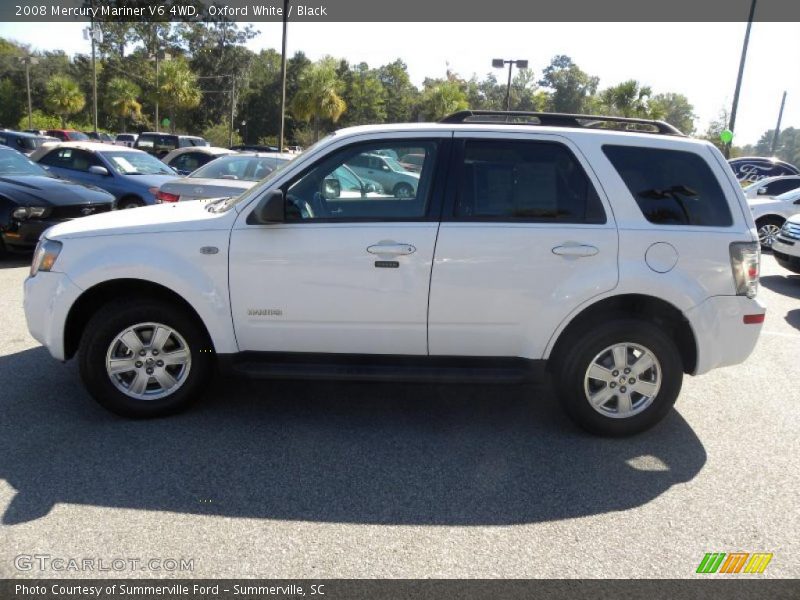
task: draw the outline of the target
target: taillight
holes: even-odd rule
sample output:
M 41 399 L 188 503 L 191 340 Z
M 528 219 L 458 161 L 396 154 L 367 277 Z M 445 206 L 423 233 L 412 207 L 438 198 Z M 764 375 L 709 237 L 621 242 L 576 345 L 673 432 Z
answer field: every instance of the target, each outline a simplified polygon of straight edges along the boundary
M 758 281 L 760 269 L 760 249 L 759 242 L 734 242 L 730 244 L 730 253 L 731 265 L 735 282 L 737 295 L 744 295 L 750 298 L 754 298 L 758 290 Z
M 162 202 L 178 202 L 180 197 L 179 195 L 169 193 L 161 191 L 157 191 L 155 195 L 157 201 Z

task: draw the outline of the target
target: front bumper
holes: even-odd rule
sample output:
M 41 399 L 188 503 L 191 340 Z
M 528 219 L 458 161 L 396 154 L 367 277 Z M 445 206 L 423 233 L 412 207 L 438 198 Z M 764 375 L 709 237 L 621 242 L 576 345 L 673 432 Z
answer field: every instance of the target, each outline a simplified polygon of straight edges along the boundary
M 27 325 L 30 333 L 36 340 L 46 347 L 52 356 L 61 361 L 65 360 L 64 335 L 67 316 L 71 307 L 83 291 L 73 283 L 66 274 L 55 272 L 39 272 L 33 277 L 28 277 L 24 284 L 24 309 Z
M 2 232 L 2 238 L 4 243 L 10 248 L 23 250 L 34 249 L 41 235 L 49 228 L 64 221 L 58 220 L 49 220 L 28 219 L 21 221 L 13 221 L 14 225 Z
M 760 315 L 765 313 L 766 307 L 757 299 L 750 299 L 744 296 L 713 296 L 685 313 L 694 331 L 697 348 L 697 363 L 693 375 L 702 374 L 716 368 L 738 364 L 746 360 L 755 348 L 763 323 L 748 324 L 744 322 L 745 315 Z
M 779 234 L 772 246 L 772 252 L 777 262 L 783 267 L 795 273 L 800 273 L 800 242 L 792 240 L 785 239 Z

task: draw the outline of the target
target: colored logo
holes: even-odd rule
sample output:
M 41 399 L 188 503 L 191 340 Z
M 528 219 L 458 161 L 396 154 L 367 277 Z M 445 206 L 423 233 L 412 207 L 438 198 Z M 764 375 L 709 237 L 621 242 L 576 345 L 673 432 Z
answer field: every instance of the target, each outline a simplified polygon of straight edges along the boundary
M 754 183 L 766 177 L 790 175 L 796 175 L 800 174 L 800 170 L 793 165 L 774 158 L 752 157 L 742 157 L 729 160 L 729 164 L 737 179 L 742 184 Z
M 725 574 L 752 573 L 763 573 L 773 557 L 773 553 L 753 553 L 740 552 L 736 553 L 706 553 L 696 571 L 697 573 L 710 574 L 716 573 Z

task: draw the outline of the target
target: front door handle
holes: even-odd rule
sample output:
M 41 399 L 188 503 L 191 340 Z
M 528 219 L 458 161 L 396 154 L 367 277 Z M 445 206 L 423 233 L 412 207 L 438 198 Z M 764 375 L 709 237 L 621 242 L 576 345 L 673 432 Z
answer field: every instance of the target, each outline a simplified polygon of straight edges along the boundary
M 389 255 L 393 256 L 408 255 L 413 253 L 417 250 L 413 245 L 405 243 L 399 243 L 392 241 L 383 241 L 368 247 L 367 252 L 378 255 Z
M 599 250 L 597 247 L 591 245 L 574 243 L 565 243 L 565 244 L 552 248 L 552 252 L 555 254 L 568 257 L 589 257 L 598 254 Z

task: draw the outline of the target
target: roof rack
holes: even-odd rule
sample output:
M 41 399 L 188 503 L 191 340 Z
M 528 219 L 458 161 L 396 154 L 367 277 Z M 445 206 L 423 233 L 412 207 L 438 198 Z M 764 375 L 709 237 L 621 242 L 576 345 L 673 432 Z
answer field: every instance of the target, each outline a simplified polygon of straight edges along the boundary
M 544 126 L 582 128 L 601 128 L 641 133 L 649 133 L 665 135 L 686 136 L 679 129 L 664 121 L 637 118 L 558 113 L 515 111 L 463 110 L 444 117 L 439 123 L 446 124 L 478 123 L 493 124 L 535 125 Z

